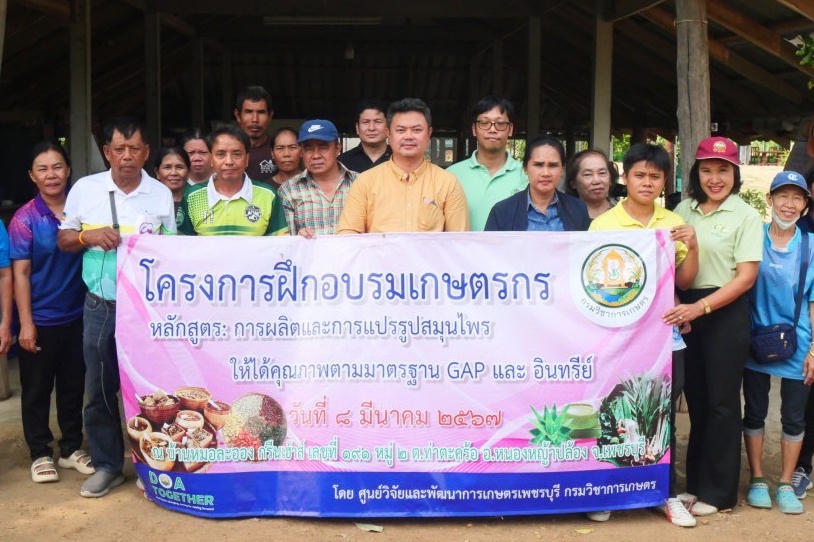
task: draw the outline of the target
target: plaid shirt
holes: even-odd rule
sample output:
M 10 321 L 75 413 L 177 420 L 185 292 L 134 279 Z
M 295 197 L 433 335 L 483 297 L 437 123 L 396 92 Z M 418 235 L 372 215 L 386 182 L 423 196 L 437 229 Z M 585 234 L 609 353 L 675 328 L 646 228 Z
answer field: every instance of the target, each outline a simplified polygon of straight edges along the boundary
M 289 227 L 291 235 L 296 235 L 301 228 L 308 227 L 312 228 L 316 234 L 334 234 L 344 205 L 347 193 L 358 173 L 348 170 L 342 163 L 337 162 L 341 172 L 340 181 L 333 196 L 330 200 L 315 182 L 307 170 L 295 177 L 285 182 L 278 191 Z

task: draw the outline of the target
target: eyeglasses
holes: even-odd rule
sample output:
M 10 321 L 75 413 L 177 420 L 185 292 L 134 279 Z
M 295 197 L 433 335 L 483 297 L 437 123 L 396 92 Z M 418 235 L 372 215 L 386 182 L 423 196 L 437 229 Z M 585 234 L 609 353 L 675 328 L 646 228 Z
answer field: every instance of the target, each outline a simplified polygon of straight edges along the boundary
M 496 122 L 481 120 L 477 120 L 476 123 L 477 127 L 487 132 L 492 126 L 498 131 L 505 131 L 512 124 L 507 121 L 496 121 Z

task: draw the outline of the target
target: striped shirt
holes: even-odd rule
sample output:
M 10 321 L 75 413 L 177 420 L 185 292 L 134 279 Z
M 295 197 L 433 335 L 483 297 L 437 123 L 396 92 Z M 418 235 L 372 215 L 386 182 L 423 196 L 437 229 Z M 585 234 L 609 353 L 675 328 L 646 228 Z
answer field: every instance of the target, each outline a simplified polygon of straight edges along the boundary
M 307 170 L 295 177 L 285 182 L 278 190 L 291 235 L 296 235 L 301 228 L 310 227 L 317 234 L 334 234 L 345 202 L 346 196 L 352 184 L 357 177 L 357 173 L 349 170 L 338 161 L 341 176 L 335 192 L 331 198 L 324 193 Z

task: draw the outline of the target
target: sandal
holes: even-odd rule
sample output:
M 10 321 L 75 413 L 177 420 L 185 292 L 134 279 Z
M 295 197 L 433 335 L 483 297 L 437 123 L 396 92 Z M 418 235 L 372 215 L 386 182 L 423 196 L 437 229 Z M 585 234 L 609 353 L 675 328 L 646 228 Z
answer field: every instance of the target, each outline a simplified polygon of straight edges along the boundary
M 31 468 L 31 477 L 33 482 L 38 483 L 56 482 L 60 479 L 51 457 L 42 457 L 33 461 Z
M 59 468 L 74 469 L 83 474 L 93 474 L 96 472 L 94 466 L 92 465 L 91 458 L 86 452 L 80 449 L 75 451 L 67 458 L 60 457 L 58 461 Z

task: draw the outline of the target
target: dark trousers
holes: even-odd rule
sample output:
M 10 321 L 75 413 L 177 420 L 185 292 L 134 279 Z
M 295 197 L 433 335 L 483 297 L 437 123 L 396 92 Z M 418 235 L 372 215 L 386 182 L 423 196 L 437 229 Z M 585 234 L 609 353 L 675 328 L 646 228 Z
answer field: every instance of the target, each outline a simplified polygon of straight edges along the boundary
M 21 388 L 21 404 L 23 432 L 32 460 L 42 457 L 52 457 L 53 453 L 50 444 L 54 438 L 49 426 L 50 417 L 51 395 L 56 386 L 56 398 L 57 420 L 61 435 L 58 443 L 61 457 L 68 457 L 82 445 L 83 436 L 82 432 L 83 420 L 82 413 L 85 373 L 82 341 L 83 327 L 81 318 L 67 324 L 54 326 L 37 326 L 37 343 L 41 350 L 35 354 L 20 348 L 19 353 L 19 364 Z
M 805 433 L 802 446 L 796 467 L 802 467 L 810 475 L 812 471 L 812 456 L 814 456 L 814 393 L 809 393 L 809 395 L 805 411 Z
M 723 510 L 737 505 L 741 455 L 741 409 L 740 394 L 743 369 L 750 342 L 750 323 L 747 298 L 745 294 L 730 304 L 692 322 L 692 331 L 684 337 L 688 347 L 685 351 L 685 380 L 684 391 L 688 406 L 691 425 L 687 453 L 687 492 L 697 495 L 699 500 Z M 712 293 L 715 289 L 688 290 L 679 294 L 683 303 L 692 303 Z

